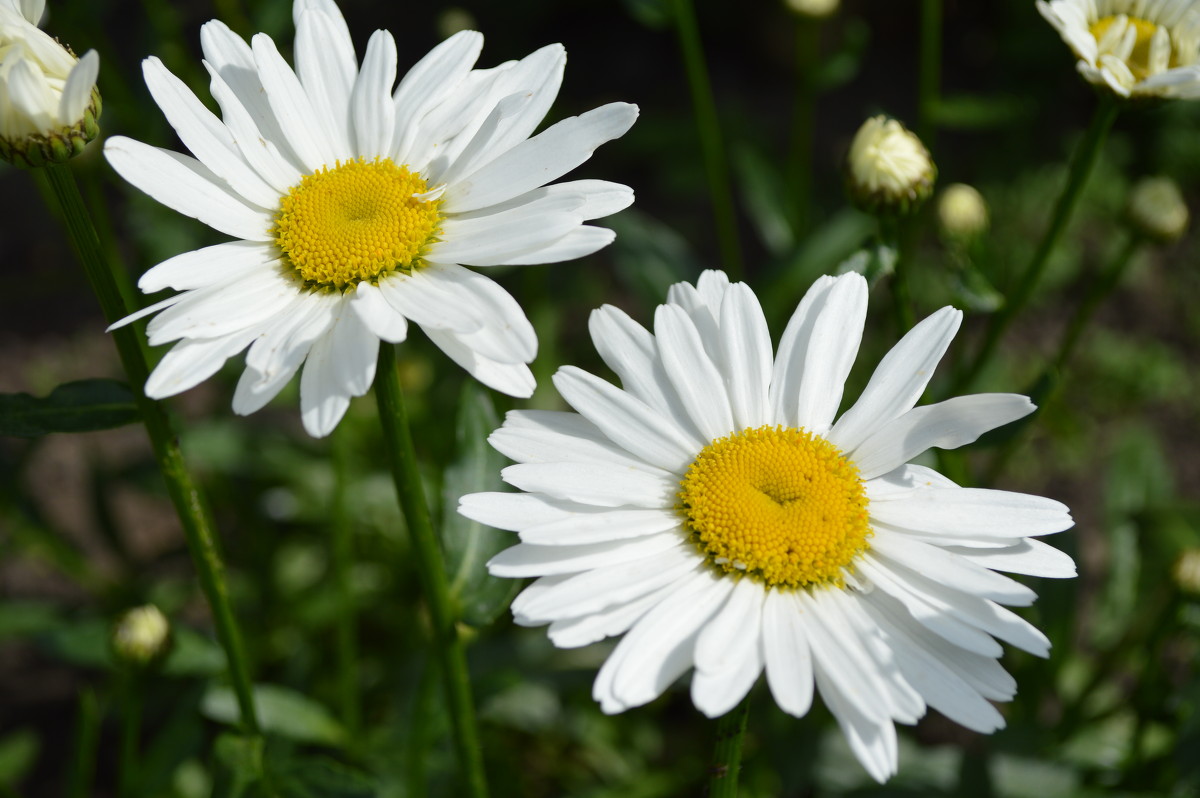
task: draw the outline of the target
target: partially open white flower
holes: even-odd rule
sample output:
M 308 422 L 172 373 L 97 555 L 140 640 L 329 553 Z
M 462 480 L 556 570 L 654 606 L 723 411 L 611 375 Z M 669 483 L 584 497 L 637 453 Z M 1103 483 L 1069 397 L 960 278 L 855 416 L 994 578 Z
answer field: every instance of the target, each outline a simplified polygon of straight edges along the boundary
M 78 59 L 65 47 L 36 26 L 44 10 L 44 0 L 0 0 L 0 157 L 22 166 L 39 166 L 51 161 L 62 162 L 79 153 L 99 132 L 97 121 L 100 110 L 99 94 L 94 90 L 100 61 L 94 50 Z
M 158 312 L 146 329 L 152 346 L 176 341 L 145 384 L 148 396 L 174 396 L 213 375 L 227 359 L 246 349 L 246 366 L 232 401 L 235 412 L 247 415 L 266 405 L 301 368 L 300 397 L 304 427 L 313 436 L 329 435 L 355 398 L 372 386 L 380 342 L 403 342 L 413 321 L 447 355 L 482 383 L 515 397 L 532 395 L 536 333 L 516 300 L 483 272 L 492 266 L 545 264 L 580 258 L 611 243 L 614 232 L 584 223 L 617 212 L 634 201 L 629 187 L 595 179 L 549 184 L 586 161 L 598 146 L 627 132 L 639 113 L 633 104 L 613 103 L 567 118 L 533 136 L 559 91 L 567 56 L 558 43 L 490 69 L 473 68 L 484 42 L 479 32 L 461 31 L 434 48 L 398 79 L 398 43 L 387 30 L 373 33 L 360 67 L 345 19 L 333 0 L 296 0 L 295 69 L 286 62 L 269 36 L 259 33 L 248 43 L 216 19 L 202 26 L 201 40 L 220 119 L 153 56 L 142 68 L 152 95 L 194 158 L 118 136 L 105 143 L 106 158 L 125 179 L 159 201 L 236 239 L 172 258 L 144 273 L 138 286 L 149 294 L 169 287 L 181 292 L 118 323 Z
M 1169 243 L 1178 239 L 1186 231 L 1189 219 L 1189 211 L 1178 186 L 1171 178 L 1163 176 L 1143 178 L 1132 189 L 1127 208 L 1128 221 L 1138 233 L 1150 239 L 1163 243 Z
M 576 412 L 512 411 L 489 442 L 516 462 L 502 476 L 520 491 L 464 495 L 458 510 L 472 519 L 519 534 L 521 542 L 489 561 L 491 574 L 512 578 L 537 577 L 512 603 L 515 621 L 524 626 L 549 625 L 549 638 L 564 649 L 623 635 L 596 676 L 593 695 L 605 712 L 620 712 L 652 701 L 690 670 L 692 701 L 707 716 L 721 716 L 738 704 L 762 675 L 781 710 L 803 717 L 819 693 L 865 768 L 881 782 L 897 771 L 896 723 L 913 724 L 930 707 L 983 734 L 1005 726 L 992 702 L 1012 699 L 1017 685 L 999 664 L 1000 640 L 1045 657 L 1051 644 L 1037 629 L 1001 605 L 1028 606 L 1036 594 L 1000 572 L 1067 578 L 1076 574 L 1070 557 L 1036 539 L 1072 526 L 1067 508 L 1055 500 L 1004 491 L 963 488 L 913 459 L 930 448 L 956 448 L 1035 409 L 1024 395 L 980 393 L 916 407 L 963 314 L 947 306 L 915 326 L 881 361 L 858 399 L 839 415 L 845 385 L 861 341 L 867 306 L 867 282 L 857 273 L 819 279 L 798 306 L 775 351 L 762 309 L 751 289 L 708 271 L 695 284 L 675 284 L 655 314 L 653 334 L 612 306 L 594 311 L 589 328 L 600 356 L 621 380 L 622 388 L 574 367 L 559 369 L 554 384 Z
M 936 175 L 936 169 L 928 151 L 919 138 L 897 120 L 881 115 L 867 119 L 855 135 L 848 157 L 848 186 L 851 197 L 859 206 L 870 212 L 885 212 L 908 213 L 920 205 L 931 194 Z
M 1200 0 L 1039 0 L 1037 7 L 1079 59 L 1077 69 L 1090 83 L 1106 87 L 1121 98 L 1194 98 L 1200 95 Z
M 972 186 L 961 183 L 954 183 L 942 190 L 937 202 L 937 214 L 940 227 L 947 236 L 958 239 L 972 239 L 986 231 L 989 223 L 988 207 L 982 195 Z

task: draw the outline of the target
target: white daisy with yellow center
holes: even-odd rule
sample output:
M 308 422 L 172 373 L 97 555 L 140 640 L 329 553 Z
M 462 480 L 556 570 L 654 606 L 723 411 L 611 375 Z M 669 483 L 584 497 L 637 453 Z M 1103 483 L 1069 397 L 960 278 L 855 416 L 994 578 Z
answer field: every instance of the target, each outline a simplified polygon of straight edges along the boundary
M 153 56 L 142 65 L 148 88 L 193 158 L 118 136 L 106 142 L 106 158 L 125 179 L 160 202 L 239 240 L 181 254 L 145 272 L 138 285 L 149 294 L 169 287 L 182 292 L 121 321 L 158 313 L 146 328 L 151 345 L 179 341 L 163 358 L 145 386 L 151 397 L 173 396 L 210 377 L 229 358 L 246 349 L 246 366 L 233 400 L 234 411 L 245 415 L 262 407 L 303 367 L 300 389 L 303 423 L 314 437 L 330 433 L 354 397 L 367 392 L 373 380 L 379 342 L 401 342 L 413 321 L 450 357 L 482 383 L 513 396 L 528 397 L 535 385 L 527 365 L 536 354 L 536 334 L 516 301 L 489 277 L 465 268 L 558 262 L 590 254 L 614 240 L 612 231 L 583 223 L 627 208 L 634 196 L 628 186 L 588 179 L 547 185 L 584 162 L 599 145 L 625 133 L 637 117 L 637 107 L 617 102 L 562 121 L 531 137 L 557 95 L 566 58 L 562 45 L 549 45 L 523 59 L 488 69 L 473 69 L 484 39 L 477 32 L 460 32 L 436 47 L 397 82 L 397 45 L 391 34 L 380 29 L 371 37 L 360 69 L 347 25 L 333 0 L 296 0 L 295 70 L 264 33 L 247 43 L 215 19 L 202 27 L 201 40 L 212 93 L 222 113 L 219 119 Z
M 504 480 L 524 492 L 463 496 L 459 512 L 482 523 L 519 533 L 521 541 L 488 563 L 494 576 L 535 579 L 512 604 L 517 624 L 549 626 L 549 637 L 559 647 L 577 647 L 624 633 L 596 677 L 593 695 L 607 713 L 647 704 L 690 669 L 693 703 L 708 716 L 724 715 L 744 697 L 762 672 L 780 708 L 799 717 L 811 708 L 815 686 L 870 775 L 883 782 L 898 768 L 895 722 L 914 723 L 929 706 L 975 731 L 992 732 L 1005 724 L 992 702 L 1011 699 L 1016 684 L 998 663 L 1000 639 L 1043 657 L 1049 653 L 1047 638 L 1001 604 L 1029 605 L 1034 591 L 997 571 L 1066 578 L 1076 574 L 1070 557 L 1032 538 L 1070 528 L 1068 508 L 1053 500 L 1005 491 L 965 489 L 912 460 L 931 447 L 956 448 L 1035 409 L 1026 397 L 1009 394 L 972 395 L 915 408 L 961 320 L 961 312 L 946 307 L 914 327 L 883 359 L 859 399 L 838 418 L 843 389 L 861 340 L 867 304 L 867 283 L 857 274 L 823 278 L 807 293 L 786 329 L 775 357 L 762 309 L 749 287 L 707 271 L 695 285 L 677 284 L 657 311 L 653 335 L 613 306 L 594 311 L 590 325 L 597 352 L 622 381 L 622 389 L 572 366 L 559 370 L 554 383 L 575 412 L 513 411 L 489 440 L 516 463 L 503 471 Z
M 1079 59 L 1077 69 L 1090 83 L 1105 86 L 1122 98 L 1197 98 L 1200 93 L 1200 0 L 1038 0 L 1037 7 Z

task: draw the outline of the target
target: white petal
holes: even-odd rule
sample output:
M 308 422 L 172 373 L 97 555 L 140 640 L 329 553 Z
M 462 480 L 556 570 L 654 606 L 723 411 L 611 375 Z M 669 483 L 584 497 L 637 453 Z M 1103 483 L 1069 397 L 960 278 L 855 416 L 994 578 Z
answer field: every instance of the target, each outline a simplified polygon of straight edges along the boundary
M 195 386 L 217 372 L 227 359 L 238 353 L 248 345 L 250 338 L 242 333 L 209 340 L 184 340 L 174 346 L 160 361 L 146 382 L 145 392 L 150 398 L 159 399 L 178 394 Z
M 168 288 L 183 290 L 197 289 L 223 282 L 239 280 L 277 260 L 278 252 L 271 246 L 257 242 L 235 241 L 215 245 L 183 253 L 168 259 L 146 271 L 138 281 L 138 287 L 143 292 L 149 294 Z
M 442 279 L 443 273 L 432 267 L 415 270 L 410 274 L 394 273 L 379 281 L 379 287 L 384 299 L 396 310 L 425 329 L 445 329 L 465 333 L 477 331 L 483 326 L 483 318 L 465 299 L 452 279 Z
M 581 115 L 563 120 L 534 137 L 517 145 L 448 189 L 444 207 L 447 213 L 470 211 L 505 201 L 552 181 L 586 161 L 598 146 L 624 134 L 637 118 L 637 106 L 622 103 L 612 103 Z
M 491 226 L 492 222 L 482 222 L 489 229 L 479 234 L 461 232 L 467 223 L 455 223 L 452 217 L 447 219 L 443 226 L 443 240 L 432 245 L 424 256 L 430 263 L 450 263 L 480 266 L 490 266 L 517 259 L 524 254 L 534 252 L 554 243 L 580 226 L 582 219 L 572 211 L 534 215 L 516 214 L 512 222 L 501 226 Z M 476 227 L 481 223 L 474 219 L 470 227 Z
M 699 631 L 721 604 L 733 586 L 732 580 L 719 577 L 706 570 L 701 570 L 693 575 L 670 596 L 644 615 L 624 637 L 597 676 L 597 684 L 602 679 L 606 669 L 612 669 L 611 701 L 600 700 L 602 710 L 609 713 L 645 704 L 660 696 L 669 685 L 691 666 L 694 641 Z
M 681 475 L 699 451 L 675 423 L 630 394 L 593 375 L 571 366 L 565 366 L 554 375 L 554 383 L 565 400 L 578 412 L 597 426 L 610 440 L 648 463 Z
M 616 233 L 609 229 L 585 225 L 580 225 L 562 237 L 542 247 L 528 250 L 518 255 L 511 256 L 491 265 L 538 265 L 570 261 L 589 255 L 611 244 L 615 239 Z
M 228 184 L 233 191 L 263 209 L 272 210 L 278 206 L 279 194 L 260 177 L 242 157 L 228 129 L 198 100 L 194 94 L 154 56 L 143 60 L 143 76 L 154 99 L 181 140 L 197 159 Z
M 767 594 L 762 617 L 762 641 L 767 680 L 773 697 L 783 711 L 797 717 L 803 717 L 811 707 L 813 688 L 813 669 L 812 656 L 801 608 L 794 592 L 785 590 L 771 590 Z
M 660 305 L 655 314 L 655 335 L 664 368 L 678 395 L 687 409 L 690 418 L 705 438 L 713 440 L 726 436 L 735 431 L 732 411 L 722 375 L 705 350 L 698 331 L 688 315 L 679 307 L 671 305 Z
M 374 375 L 378 342 L 363 326 L 357 315 L 348 306 L 348 301 L 344 299 L 339 303 L 337 319 L 332 328 L 315 343 L 305 362 L 301 382 L 301 399 L 302 421 L 307 432 L 314 437 L 323 437 L 332 432 L 348 408 L 351 397 L 364 394 L 369 388 Z
M 353 44 L 346 22 L 334 3 L 325 3 L 297 15 L 294 53 L 296 72 L 305 94 L 317 115 L 328 128 L 334 159 L 345 160 L 353 156 L 350 132 L 350 114 L 351 96 L 358 68 Z M 390 108 L 390 97 L 385 93 L 381 101 Z M 371 150 L 370 155 L 384 155 L 384 149 Z M 388 91 L 394 79 L 394 64 L 393 75 L 387 86 Z M 390 144 L 390 138 L 383 143 L 385 147 Z
M 845 381 L 854 362 L 861 340 L 867 305 L 867 289 L 865 279 L 851 272 L 838 279 L 830 289 L 814 321 L 803 356 L 799 390 L 793 404 L 785 404 L 797 425 L 818 435 L 826 435 L 837 411 L 843 394 Z
M 521 490 L 544 493 L 551 496 L 587 504 L 613 507 L 626 506 L 649 508 L 664 508 L 673 506 L 680 484 L 672 479 L 666 479 L 625 467 L 597 463 L 583 464 L 562 462 L 552 463 L 519 464 L 507 467 L 501 472 L 505 481 Z
M 719 672 L 727 670 L 743 657 L 742 650 L 747 647 L 758 647 L 762 632 L 762 614 L 768 591 L 762 584 L 748 577 L 737 579 L 728 599 L 700 633 L 695 650 L 695 665 L 698 671 Z
M 583 572 L 637 561 L 680 546 L 683 542 L 682 537 L 672 532 L 630 540 L 568 546 L 545 546 L 522 543 L 504 550 L 487 562 L 488 570 L 493 576 L 514 578 Z
M 991 549 L 970 548 L 950 546 L 947 550 L 978 564 L 990 569 L 1047 578 L 1071 578 L 1077 575 L 1075 564 L 1071 557 L 1063 552 L 1041 541 L 1025 539 L 1013 546 Z
M 679 519 L 673 510 L 645 509 L 630 510 L 610 509 L 604 512 L 577 514 L 568 519 L 528 527 L 520 531 L 520 537 L 523 542 L 549 546 L 576 545 L 624 540 L 672 531 L 682 535 Z
M 961 323 L 962 312 L 946 306 L 918 323 L 890 350 L 877 367 L 858 401 L 838 419 L 828 438 L 843 451 L 852 451 L 885 424 L 912 409 L 921 396 Z
M 873 520 L 931 535 L 972 536 L 1000 540 L 1051 534 L 1069 529 L 1073 524 L 1068 508 L 1060 502 L 1038 496 L 999 490 L 955 488 L 933 488 L 916 491 L 906 497 L 894 500 L 872 501 L 869 511 Z
M 601 513 L 610 511 L 605 508 L 600 508 L 568 502 L 531 494 L 511 492 L 481 492 L 462 496 L 459 501 L 458 512 L 469 519 L 507 531 L 517 531 L 523 528 L 570 518 L 580 513 Z
M 395 40 L 387 30 L 377 30 L 371 37 L 358 79 L 354 86 L 351 105 L 354 134 L 358 156 L 367 159 L 388 155 L 392 143 L 396 119 L 391 98 L 391 91 L 396 79 L 397 56 Z
M 579 617 L 604 610 L 605 608 L 633 601 L 673 583 L 703 566 L 705 560 L 681 546 L 632 561 L 584 572 L 567 578 L 544 590 L 529 596 L 524 593 L 513 602 L 513 611 L 529 619 L 536 619 L 543 622 L 563 618 Z
M 853 451 L 847 453 L 859 468 L 862 479 L 868 480 L 888 472 L 912 459 L 932 447 L 951 449 L 973 442 L 983 433 L 1016 420 L 1034 411 L 1035 407 L 1027 397 L 1014 394 L 974 394 L 912 409 L 875 432 Z
M 266 93 L 271 109 L 283 130 L 287 133 L 287 140 L 310 174 L 337 160 L 338 147 L 330 131 L 330 122 L 319 115 L 296 75 L 283 59 L 270 36 L 260 33 L 254 36 L 251 43 L 259 78 Z
M 815 680 L 824 702 L 834 716 L 857 759 L 877 782 L 882 783 L 895 774 L 898 768 L 898 747 L 894 725 L 890 719 L 862 713 L 855 704 L 848 699 L 832 681 L 823 669 L 816 669 Z
M 476 352 L 454 331 L 429 328 L 423 328 L 426 334 L 433 343 L 473 377 L 485 385 L 512 397 L 527 398 L 532 395 L 537 383 L 526 364 L 501 363 L 482 356 Z
M 1009 605 L 1030 606 L 1036 598 L 1036 593 L 1026 586 L 939 548 L 883 529 L 877 529 L 871 543 L 872 552 L 886 560 L 921 572 L 949 587 Z
M 274 221 L 269 213 L 248 204 L 226 187 L 220 179 L 198 161 L 171 151 L 153 147 L 134 140 L 119 136 L 108 139 L 104 151 L 109 163 L 130 183 L 160 203 L 233 237 L 264 242 L 272 240 L 271 229 Z
M 772 344 L 765 316 L 755 295 L 744 283 L 731 285 L 724 295 L 721 314 L 720 358 L 724 365 L 724 380 L 733 414 L 735 429 L 756 428 L 770 423 L 769 387 L 773 366 Z
M 400 343 L 406 339 L 408 326 L 406 317 L 389 304 L 378 287 L 366 282 L 361 282 L 350 299 L 350 304 L 368 330 L 380 339 L 389 343 Z
M 792 315 L 781 338 L 774 364 L 770 387 L 771 417 L 778 423 L 783 423 L 789 426 L 799 426 L 794 416 L 796 399 L 800 394 L 803 382 L 805 359 L 816 322 L 838 278 L 823 276 L 815 281 L 806 293 Z
M 576 413 L 531 410 L 527 411 L 509 411 L 503 426 L 491 434 L 488 440 L 495 449 L 511 459 L 520 463 L 551 462 L 603 463 L 641 470 L 662 477 L 671 477 L 669 473 L 638 459 L 616 446 L 593 424 Z
M 91 100 L 91 94 L 97 80 L 99 67 L 99 57 L 95 50 L 90 50 L 82 56 L 70 72 L 64 85 L 59 107 L 59 114 L 62 121 L 73 124 L 81 119 Z
M 476 31 L 461 31 L 435 47 L 411 68 L 401 81 L 392 97 L 397 116 L 392 151 L 397 162 L 412 162 L 410 150 L 420 120 L 446 92 L 453 92 L 468 73 L 480 54 L 484 37 Z
M 687 437 L 689 451 L 697 452 L 705 445 L 705 441 L 689 419 L 663 368 L 654 337 L 624 312 L 610 305 L 605 305 L 592 312 L 589 318 L 589 331 L 594 345 L 602 360 L 619 378 L 624 389 L 661 414 L 674 419 Z
M 279 312 L 301 293 L 296 282 L 268 268 L 255 270 L 234 282 L 222 283 L 189 292 L 184 299 L 155 317 L 147 326 L 147 337 L 150 345 L 158 345 L 182 338 L 217 338 L 261 324 Z
M 572 648 L 587 645 L 611 636 L 624 633 L 653 607 L 675 592 L 675 584 L 667 584 L 652 592 L 625 603 L 617 604 L 601 611 L 577 617 L 563 618 L 551 622 L 546 634 L 558 648 Z
M 315 341 L 326 333 L 334 323 L 341 301 L 340 297 L 329 295 L 301 295 L 294 306 L 277 315 L 262 331 L 251 346 L 246 355 L 246 365 L 260 374 L 263 382 L 270 383 L 288 379 L 304 360 Z
M 698 670 L 692 674 L 691 695 L 696 708 L 712 719 L 730 712 L 750 691 L 764 667 L 761 643 L 757 638 L 757 630 L 743 630 L 743 638 L 738 644 L 739 658 L 726 670 L 711 672 Z
M 302 173 L 299 159 L 281 150 L 265 131 L 278 126 L 263 96 L 260 105 L 256 106 L 263 117 L 257 119 L 216 70 L 206 61 L 205 65 L 210 74 L 210 91 L 222 110 L 223 120 L 243 157 L 266 182 L 280 195 L 286 194 L 300 180 Z

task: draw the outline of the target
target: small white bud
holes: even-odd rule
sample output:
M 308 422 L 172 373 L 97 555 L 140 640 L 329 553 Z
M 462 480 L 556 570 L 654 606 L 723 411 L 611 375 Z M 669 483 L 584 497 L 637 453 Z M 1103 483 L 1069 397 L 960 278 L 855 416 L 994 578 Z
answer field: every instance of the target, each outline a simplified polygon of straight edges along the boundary
M 800 15 L 818 19 L 829 17 L 838 11 L 840 0 L 785 0 L 786 7 Z
M 114 626 L 112 640 L 113 649 L 118 659 L 128 664 L 139 667 L 147 666 L 165 656 L 170 646 L 170 626 L 168 620 L 156 606 L 150 604 L 128 610 L 119 618 Z
M 1131 191 L 1127 208 L 1127 218 L 1136 231 L 1147 238 L 1163 243 L 1170 243 L 1181 237 L 1186 230 L 1189 219 L 1189 211 L 1177 184 L 1170 177 L 1151 177 L 1140 180 Z
M 881 115 L 867 119 L 857 133 L 852 143 L 848 159 L 848 189 L 853 201 L 867 212 L 906 214 L 916 209 L 931 194 L 936 175 L 936 168 L 928 151 L 918 137 L 896 120 Z
M 937 213 L 939 224 L 944 234 L 948 237 L 963 240 L 975 239 L 986 231 L 989 224 L 989 214 L 986 202 L 980 193 L 971 185 L 956 183 L 948 186 L 941 191 L 937 203 Z

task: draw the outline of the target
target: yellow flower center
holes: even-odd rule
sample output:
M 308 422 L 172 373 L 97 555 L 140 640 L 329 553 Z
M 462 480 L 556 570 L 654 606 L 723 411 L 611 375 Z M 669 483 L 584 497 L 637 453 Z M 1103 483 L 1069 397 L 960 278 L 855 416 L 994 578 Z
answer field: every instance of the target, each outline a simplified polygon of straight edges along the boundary
M 747 429 L 712 442 L 701 451 L 681 481 L 679 509 L 693 540 L 713 565 L 728 573 L 743 572 L 771 586 L 797 587 L 842 584 L 842 569 L 868 548 L 869 529 L 866 493 L 857 468 L 831 443 L 802 429 L 765 426 Z
M 364 281 L 375 281 L 388 271 L 410 272 L 419 266 L 419 256 L 440 232 L 439 200 L 417 199 L 428 191 L 424 179 L 387 159 L 368 161 L 358 159 L 323 168 L 302 178 L 281 200 L 273 231 L 283 255 L 302 281 L 310 287 L 343 290 Z
M 1134 29 L 1136 36 L 1131 55 L 1124 61 L 1137 80 L 1143 80 L 1163 69 L 1161 64 L 1156 66 L 1152 62 L 1152 41 L 1160 26 L 1145 19 L 1122 15 L 1110 15 L 1099 19 L 1088 28 L 1098 44 L 1113 25 L 1122 20 L 1126 26 L 1123 30 Z M 1175 48 L 1171 46 L 1168 63 L 1165 68 L 1173 68 L 1179 65 Z

